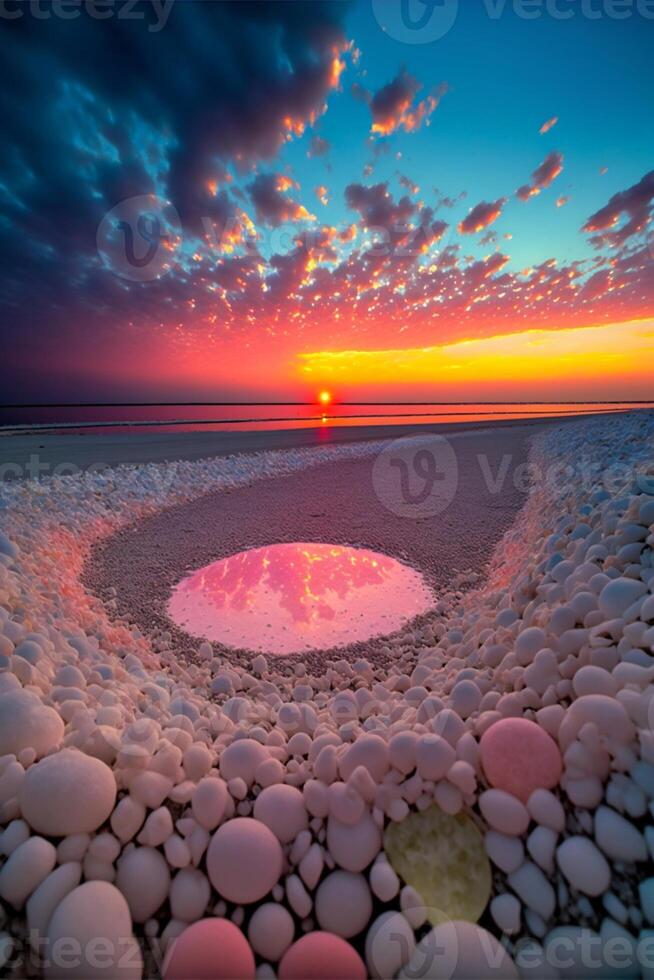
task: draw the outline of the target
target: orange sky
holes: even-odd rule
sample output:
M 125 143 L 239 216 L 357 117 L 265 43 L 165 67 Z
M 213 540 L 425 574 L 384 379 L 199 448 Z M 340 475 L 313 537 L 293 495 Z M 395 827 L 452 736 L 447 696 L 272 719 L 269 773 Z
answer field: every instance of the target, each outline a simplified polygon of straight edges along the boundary
M 654 371 L 654 318 L 625 323 L 550 331 L 538 329 L 481 339 L 459 341 L 439 346 L 379 350 L 319 351 L 298 357 L 298 372 L 310 385 L 330 387 L 336 396 L 379 389 L 395 393 L 390 397 L 406 397 L 410 388 L 412 396 L 454 399 L 562 397 L 600 399 L 613 397 L 639 399 L 652 398 Z

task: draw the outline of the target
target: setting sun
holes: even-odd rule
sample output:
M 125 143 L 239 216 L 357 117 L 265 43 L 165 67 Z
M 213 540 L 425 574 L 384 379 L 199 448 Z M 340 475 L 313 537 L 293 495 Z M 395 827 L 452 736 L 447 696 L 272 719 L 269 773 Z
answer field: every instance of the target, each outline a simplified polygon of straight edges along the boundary
M 332 397 L 330 391 L 324 390 L 319 393 L 319 400 L 320 404 L 325 405 L 331 404 Z

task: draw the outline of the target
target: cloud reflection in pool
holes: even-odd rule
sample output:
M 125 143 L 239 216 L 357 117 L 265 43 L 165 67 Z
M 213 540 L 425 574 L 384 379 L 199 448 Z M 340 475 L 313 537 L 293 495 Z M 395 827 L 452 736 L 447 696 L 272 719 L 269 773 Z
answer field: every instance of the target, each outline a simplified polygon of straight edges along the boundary
M 173 590 L 168 609 L 171 619 L 188 633 L 234 647 L 281 655 L 340 646 L 372 637 L 392 633 L 416 615 L 426 612 L 433 604 L 435 598 L 418 571 L 388 556 L 365 549 L 330 544 L 301 542 L 279 544 L 243 551 L 199 569 L 183 580 Z

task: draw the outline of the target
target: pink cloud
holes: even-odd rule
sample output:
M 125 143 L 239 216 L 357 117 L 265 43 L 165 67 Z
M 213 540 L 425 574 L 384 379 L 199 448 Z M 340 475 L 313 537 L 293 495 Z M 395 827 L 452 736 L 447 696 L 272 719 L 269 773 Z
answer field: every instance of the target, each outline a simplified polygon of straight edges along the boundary
M 531 183 L 523 185 L 516 191 L 516 195 L 521 201 L 526 201 L 530 198 L 539 194 L 544 189 L 550 186 L 563 169 L 563 155 L 557 151 L 552 151 L 534 171 L 532 175 Z
M 504 197 L 492 202 L 481 202 L 475 206 L 463 220 L 459 223 L 458 228 L 460 234 L 472 234 L 480 232 L 496 221 L 502 212 L 502 210 L 508 199 Z
M 407 132 L 413 132 L 419 129 L 424 123 L 428 125 L 430 117 L 437 107 L 442 97 L 447 92 L 447 86 L 444 82 L 436 89 L 421 101 L 415 102 L 415 98 L 421 87 L 420 82 L 403 70 L 396 78 L 372 95 L 364 90 L 361 86 L 357 86 L 355 94 L 369 103 L 372 119 L 371 131 L 375 134 L 386 136 L 399 129 L 403 129 Z
M 652 202 L 654 202 L 654 169 L 643 176 L 640 181 L 626 190 L 614 194 L 606 205 L 591 215 L 583 226 L 582 231 L 595 234 L 593 241 L 596 246 L 605 245 L 612 247 L 624 244 L 628 238 L 644 230 L 651 218 Z M 627 219 L 621 227 L 617 228 L 623 217 Z
M 539 132 L 542 136 L 546 133 L 556 125 L 558 121 L 558 116 L 554 116 L 546 121 L 540 128 Z

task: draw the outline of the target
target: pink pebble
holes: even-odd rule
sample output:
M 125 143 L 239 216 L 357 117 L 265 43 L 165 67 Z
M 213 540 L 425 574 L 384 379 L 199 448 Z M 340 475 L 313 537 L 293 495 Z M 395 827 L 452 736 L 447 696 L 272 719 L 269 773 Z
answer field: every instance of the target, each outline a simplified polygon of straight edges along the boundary
M 331 933 L 316 931 L 304 936 L 292 945 L 287 951 L 280 962 L 278 976 L 280 980 L 366 980 L 366 969 L 359 955 L 351 945 L 341 938 Z
M 537 724 L 525 718 L 510 717 L 499 720 L 484 732 L 480 744 L 481 761 L 485 775 L 491 786 L 506 791 L 526 803 L 534 790 L 542 788 L 549 789 L 558 784 L 562 770 L 561 754 L 555 741 Z
M 259 901 L 270 892 L 281 876 L 283 865 L 283 852 L 278 839 L 265 824 L 252 818 L 238 818 L 229 820 L 216 830 L 207 850 L 207 872 L 212 885 L 222 897 L 237 904 L 248 904 Z
M 167 953 L 163 968 L 163 980 L 255 980 L 255 960 L 249 945 L 242 932 L 229 920 L 217 918 L 209 918 L 197 922 L 185 929 L 172 943 Z

